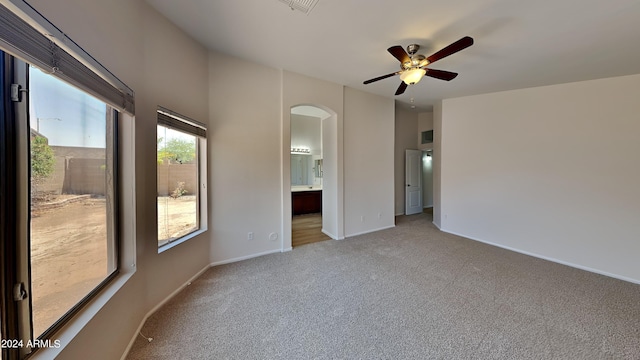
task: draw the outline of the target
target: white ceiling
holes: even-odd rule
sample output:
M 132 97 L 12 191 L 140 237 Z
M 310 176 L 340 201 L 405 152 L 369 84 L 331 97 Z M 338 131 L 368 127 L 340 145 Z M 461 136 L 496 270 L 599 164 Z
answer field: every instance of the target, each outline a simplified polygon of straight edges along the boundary
M 430 110 L 436 100 L 475 94 L 640 73 L 640 0 L 567 0 L 545 1 L 517 0 L 406 0 L 402 1 L 320 0 L 308 15 L 292 10 L 280 0 L 146 0 L 153 6 L 209 49 L 270 66 L 330 81 L 372 93 L 396 99 L 408 107 L 412 97 L 417 111 Z M 433 64 L 431 68 L 459 72 L 459 76 L 450 82 L 427 77 L 400 96 L 393 95 L 400 82 L 400 78 L 394 77 L 364 86 L 362 81 L 399 70 L 399 62 L 385 50 L 390 46 L 416 43 L 422 46 L 419 52 L 427 56 L 466 35 L 476 39 L 473 46 Z

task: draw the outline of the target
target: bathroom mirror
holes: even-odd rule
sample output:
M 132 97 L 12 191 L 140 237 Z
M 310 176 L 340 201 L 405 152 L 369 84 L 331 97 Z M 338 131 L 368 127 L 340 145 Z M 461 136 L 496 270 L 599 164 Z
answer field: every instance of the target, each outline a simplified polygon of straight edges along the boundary
M 291 154 L 291 185 L 314 185 L 313 160 L 311 155 L 301 154 Z

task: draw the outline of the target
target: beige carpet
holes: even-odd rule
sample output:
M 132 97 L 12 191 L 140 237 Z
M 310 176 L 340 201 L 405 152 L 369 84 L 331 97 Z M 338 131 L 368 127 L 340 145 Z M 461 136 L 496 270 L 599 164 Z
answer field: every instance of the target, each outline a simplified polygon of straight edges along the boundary
M 341 241 L 328 241 L 302 246 L 288 253 L 275 254 L 210 269 L 150 318 L 141 332 L 155 339 L 150 343 L 139 336 L 127 359 L 640 359 L 640 286 L 519 254 L 441 232 L 431 224 L 431 214 L 419 214 L 400 218 L 395 228 Z

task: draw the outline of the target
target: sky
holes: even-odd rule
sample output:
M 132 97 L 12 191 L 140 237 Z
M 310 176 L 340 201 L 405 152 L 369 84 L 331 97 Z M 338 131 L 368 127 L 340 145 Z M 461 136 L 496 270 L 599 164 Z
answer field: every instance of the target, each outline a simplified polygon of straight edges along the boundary
M 106 143 L 106 114 L 107 108 L 106 104 L 51 75 L 46 74 L 35 67 L 30 67 L 29 73 L 30 115 L 30 127 L 49 139 L 49 145 L 83 147 L 104 148 Z
M 105 148 L 106 138 L 106 117 L 107 105 L 103 102 L 70 85 L 54 76 L 45 73 L 34 67 L 29 67 L 30 127 L 48 139 L 48 145 L 99 148 Z M 157 135 L 166 141 L 172 138 L 177 138 L 192 141 L 194 136 L 160 126 L 158 126 Z

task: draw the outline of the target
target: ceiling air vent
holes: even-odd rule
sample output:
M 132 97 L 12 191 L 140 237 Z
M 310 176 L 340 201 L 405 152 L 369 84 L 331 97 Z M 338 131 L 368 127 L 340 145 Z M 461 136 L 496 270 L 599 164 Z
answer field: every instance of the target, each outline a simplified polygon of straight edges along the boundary
M 319 0 L 280 0 L 280 2 L 287 4 L 291 9 L 292 10 L 297 10 L 302 12 L 308 15 L 315 6 L 318 1 Z

